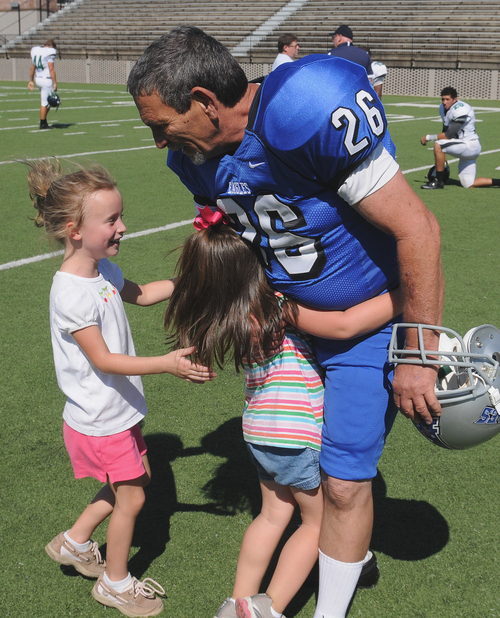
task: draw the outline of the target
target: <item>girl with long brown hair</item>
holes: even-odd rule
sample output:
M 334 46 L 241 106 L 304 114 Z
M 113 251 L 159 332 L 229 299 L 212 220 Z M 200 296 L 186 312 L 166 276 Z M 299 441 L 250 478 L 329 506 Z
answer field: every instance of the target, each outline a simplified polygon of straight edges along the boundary
M 194 222 L 198 230 L 185 241 L 176 269 L 177 279 L 165 317 L 165 324 L 174 347 L 196 346 L 197 361 L 210 368 L 232 359 L 237 369 L 243 368 L 245 375 L 245 402 L 243 416 L 243 433 L 253 462 L 257 467 L 262 494 L 262 510 L 245 532 L 239 556 L 233 592 L 218 609 L 215 618 L 278 618 L 301 586 L 318 558 L 319 535 L 323 508 L 319 462 L 322 423 L 323 387 L 321 374 L 304 331 L 322 337 L 344 339 L 359 337 L 382 326 L 401 312 L 401 299 L 398 290 L 377 297 L 344 311 L 317 311 L 304 307 L 274 291 L 268 285 L 261 257 L 254 248 L 237 234 L 225 213 L 206 206 Z M 257 594 L 272 556 L 297 504 L 301 510 L 302 524 L 284 545 L 272 579 L 265 594 Z

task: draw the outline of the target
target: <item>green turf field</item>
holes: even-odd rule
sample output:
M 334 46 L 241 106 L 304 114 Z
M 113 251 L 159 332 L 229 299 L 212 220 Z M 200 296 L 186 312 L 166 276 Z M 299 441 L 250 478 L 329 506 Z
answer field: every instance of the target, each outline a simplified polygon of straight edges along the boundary
M 48 116 L 51 131 L 38 131 L 39 93 L 29 93 L 25 83 L 0 82 L 0 284 L 3 298 L 0 313 L 2 458 L 0 571 L 2 575 L 1 616 L 16 618 L 49 618 L 119 616 L 118 611 L 98 605 L 91 597 L 92 582 L 50 561 L 42 548 L 59 532 L 68 528 L 100 486 L 94 479 L 74 480 L 62 438 L 61 413 L 65 399 L 58 390 L 52 363 L 48 317 L 48 294 L 60 257 L 29 261 L 53 251 L 29 218 L 35 214 L 28 198 L 25 167 L 14 160 L 48 155 L 68 158 L 79 163 L 97 162 L 111 169 L 124 198 L 127 233 L 149 232 L 123 242 L 117 260 L 127 278 L 141 283 L 171 276 L 176 256 L 171 253 L 192 230 L 191 225 L 173 225 L 193 218 L 193 207 L 189 194 L 165 167 L 166 152 L 158 152 L 123 86 L 59 85 L 62 107 Z M 169 376 L 144 377 L 149 413 L 143 426 L 154 480 L 147 489 L 147 503 L 137 522 L 130 565 L 133 575 L 153 577 L 167 590 L 164 616 L 175 618 L 212 618 L 220 602 L 230 594 L 241 535 L 259 509 L 259 487 L 242 442 L 240 420 L 243 398 L 242 378 L 229 367 L 211 384 L 196 387 Z M 357 594 L 349 615 L 370 618 L 500 618 L 499 481 L 496 477 L 500 454 L 500 438 L 466 452 L 447 452 L 428 444 L 402 416 L 391 432 L 374 485 L 375 521 L 372 548 L 378 555 L 382 575 L 377 588 Z M 451 183 L 442 191 L 422 191 L 420 187 L 433 160 L 432 151 L 418 143 L 421 135 L 440 131 L 436 98 L 383 97 L 400 165 L 409 182 L 439 219 L 442 229 L 446 293 L 444 324 L 463 334 L 470 328 L 487 322 L 500 326 L 500 189 L 466 190 L 457 185 L 457 163 L 451 163 Z M 478 176 L 500 177 L 500 102 L 468 101 L 475 106 L 483 152 L 478 161 Z M 162 305 L 147 309 L 126 306 L 139 355 L 163 354 Z M 312 618 L 315 604 L 314 575 L 286 613 L 288 618 Z M 94 539 L 104 545 L 106 531 L 102 525 Z

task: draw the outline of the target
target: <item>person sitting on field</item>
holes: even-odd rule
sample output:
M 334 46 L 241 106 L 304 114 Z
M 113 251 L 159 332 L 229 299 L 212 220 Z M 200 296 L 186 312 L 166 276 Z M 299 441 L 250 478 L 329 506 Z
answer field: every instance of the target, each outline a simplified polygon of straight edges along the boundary
M 463 188 L 472 188 L 494 186 L 500 186 L 500 179 L 484 178 L 476 178 L 476 160 L 481 152 L 481 145 L 475 129 L 475 114 L 473 108 L 467 103 L 458 99 L 457 91 L 452 87 L 446 87 L 441 92 L 441 102 L 439 110 L 443 123 L 443 129 L 441 133 L 433 135 L 428 134 L 420 138 L 421 144 L 425 146 L 428 141 L 434 141 L 435 177 L 431 178 L 426 184 L 422 185 L 421 189 L 444 189 L 444 175 L 446 154 L 450 154 L 459 158 L 459 179 Z

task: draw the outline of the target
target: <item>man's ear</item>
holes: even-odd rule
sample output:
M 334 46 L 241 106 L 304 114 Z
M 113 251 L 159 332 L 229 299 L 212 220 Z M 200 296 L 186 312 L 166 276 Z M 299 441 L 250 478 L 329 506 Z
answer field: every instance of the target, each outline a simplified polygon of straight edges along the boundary
M 191 97 L 193 101 L 197 103 L 202 107 L 205 114 L 212 120 L 218 118 L 220 104 L 215 94 L 206 88 L 200 87 L 194 87 L 191 91 Z

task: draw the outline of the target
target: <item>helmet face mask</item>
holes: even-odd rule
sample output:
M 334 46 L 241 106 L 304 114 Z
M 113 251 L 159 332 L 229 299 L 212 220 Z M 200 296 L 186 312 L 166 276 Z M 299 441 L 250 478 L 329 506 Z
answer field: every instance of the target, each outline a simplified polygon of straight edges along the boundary
M 419 432 L 436 445 L 444 448 L 461 450 L 475 446 L 493 438 L 500 430 L 500 370 L 499 366 L 500 352 L 500 330 L 490 324 L 471 329 L 462 339 L 455 331 L 442 327 L 419 324 L 396 324 L 393 329 L 393 333 L 389 350 L 389 362 L 396 364 L 413 364 L 438 366 L 435 393 L 442 407 L 441 417 L 433 417 L 433 422 L 429 426 L 422 422 L 413 421 Z M 407 327 L 418 328 L 419 351 L 409 350 L 398 347 L 398 340 L 401 336 L 400 330 Z M 424 329 L 440 332 L 439 350 L 429 351 L 424 348 L 423 334 Z

